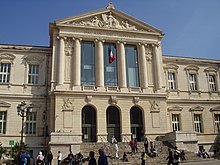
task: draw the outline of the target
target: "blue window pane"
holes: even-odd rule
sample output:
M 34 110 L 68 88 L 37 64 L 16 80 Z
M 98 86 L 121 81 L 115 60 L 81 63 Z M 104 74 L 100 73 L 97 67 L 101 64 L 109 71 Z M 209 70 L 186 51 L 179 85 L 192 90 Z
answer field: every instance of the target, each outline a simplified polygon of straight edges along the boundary
M 118 86 L 117 71 L 117 52 L 115 44 L 107 43 L 105 44 L 104 45 L 104 69 L 105 81 L 105 85 L 108 86 Z M 110 63 L 110 52 L 111 50 L 113 54 L 115 59 Z
M 131 45 L 127 45 L 125 46 L 126 62 L 126 71 L 127 83 L 128 87 L 139 87 L 138 64 L 137 51 L 136 46 Z
M 95 52 L 94 43 L 92 42 L 83 42 L 81 45 L 81 84 L 84 85 L 94 85 L 95 83 Z

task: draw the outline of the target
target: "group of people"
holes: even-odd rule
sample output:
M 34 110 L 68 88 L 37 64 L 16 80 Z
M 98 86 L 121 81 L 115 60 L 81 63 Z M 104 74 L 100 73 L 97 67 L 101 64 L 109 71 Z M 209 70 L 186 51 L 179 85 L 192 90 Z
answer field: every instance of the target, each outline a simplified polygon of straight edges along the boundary
M 168 150 L 168 155 L 166 159 L 167 161 L 168 159 L 167 165 L 172 165 L 170 164 L 175 165 L 179 165 L 180 161 L 182 161 L 186 160 L 185 158 L 185 154 L 184 150 L 180 151 L 176 148 L 178 147 L 174 147 L 174 153 L 169 147 Z
M 18 165 L 29 165 L 30 163 L 31 158 L 30 154 L 26 151 L 26 152 L 23 150 L 21 150 L 18 155 L 17 158 Z

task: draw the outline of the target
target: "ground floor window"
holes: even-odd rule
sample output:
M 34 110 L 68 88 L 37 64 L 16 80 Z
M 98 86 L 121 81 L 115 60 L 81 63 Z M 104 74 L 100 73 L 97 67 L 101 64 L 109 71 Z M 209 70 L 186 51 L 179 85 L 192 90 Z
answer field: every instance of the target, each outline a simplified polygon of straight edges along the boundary
M 31 114 L 27 115 L 26 120 L 26 134 L 36 134 L 36 112 L 32 112 Z
M 219 133 L 220 131 L 220 114 L 214 114 L 214 122 L 215 128 L 215 132 Z

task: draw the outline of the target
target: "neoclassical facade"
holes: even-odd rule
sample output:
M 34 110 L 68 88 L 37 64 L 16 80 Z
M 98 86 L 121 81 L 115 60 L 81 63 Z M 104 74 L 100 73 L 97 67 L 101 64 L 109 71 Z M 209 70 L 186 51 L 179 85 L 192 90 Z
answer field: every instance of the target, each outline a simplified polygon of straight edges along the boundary
M 194 151 L 200 146 L 211 152 L 216 137 L 220 131 L 220 60 L 214 60 L 167 56 L 162 56 L 161 41 L 164 35 L 161 31 L 118 10 L 110 3 L 107 8 L 55 21 L 50 24 L 50 47 L 45 47 L 10 45 L 0 45 L 0 140 L 5 147 L 10 147 L 9 140 L 19 141 L 21 133 L 21 119 L 17 114 L 16 107 L 22 100 L 33 105 L 33 112 L 25 118 L 24 139 L 35 155 L 39 150 L 45 150 L 49 147 L 54 154 L 59 150 L 66 154 L 70 149 L 75 152 L 80 151 L 80 143 L 99 142 L 109 142 L 113 134 L 118 141 L 126 142 L 133 138 L 140 141 L 143 134 L 150 140 L 162 138 L 182 148 Z

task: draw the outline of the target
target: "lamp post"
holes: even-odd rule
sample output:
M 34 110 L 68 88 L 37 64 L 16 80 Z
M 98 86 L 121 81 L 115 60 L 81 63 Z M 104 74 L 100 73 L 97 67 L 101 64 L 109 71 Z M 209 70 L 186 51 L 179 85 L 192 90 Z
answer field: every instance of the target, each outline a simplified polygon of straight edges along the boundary
M 22 101 L 19 105 L 18 103 L 17 110 L 18 117 L 19 115 L 22 119 L 22 123 L 21 136 L 20 148 L 24 147 L 23 146 L 23 135 L 24 129 L 23 131 L 24 125 L 24 118 L 32 112 L 32 107 L 30 103 L 29 105 L 24 102 L 26 101 Z

